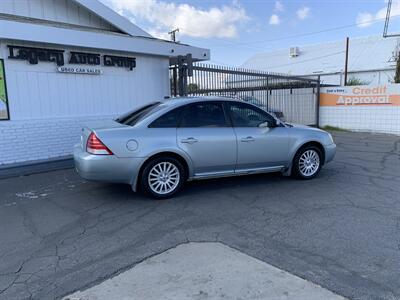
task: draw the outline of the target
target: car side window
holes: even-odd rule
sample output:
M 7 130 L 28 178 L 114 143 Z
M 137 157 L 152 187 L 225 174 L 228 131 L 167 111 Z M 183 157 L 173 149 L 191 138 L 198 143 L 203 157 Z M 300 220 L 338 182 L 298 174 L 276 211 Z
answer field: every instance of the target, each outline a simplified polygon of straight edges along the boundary
M 181 114 L 182 116 L 183 107 L 178 107 L 166 113 L 155 120 L 147 127 L 152 128 L 174 128 L 178 127 L 178 124 L 180 120 Z
M 227 121 L 224 112 L 223 107 L 221 103 L 205 102 L 201 102 L 188 105 L 185 110 L 181 122 L 180 127 L 230 127 L 230 125 Z
M 242 103 L 227 103 L 229 113 L 230 113 L 234 128 L 235 127 L 257 127 L 261 124 L 267 122 L 272 124 L 274 120 L 272 116 L 260 109 L 248 104 Z

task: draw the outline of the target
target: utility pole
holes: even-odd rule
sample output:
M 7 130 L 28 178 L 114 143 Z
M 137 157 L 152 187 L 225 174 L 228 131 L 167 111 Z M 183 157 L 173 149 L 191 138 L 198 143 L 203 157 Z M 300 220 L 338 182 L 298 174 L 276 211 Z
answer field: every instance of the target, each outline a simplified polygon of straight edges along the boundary
M 392 1 L 393 0 L 388 0 L 386 16 L 385 21 L 383 36 L 385 38 L 393 35 L 388 35 L 388 33 L 387 33 L 390 20 L 391 9 Z
M 170 34 L 171 40 L 171 41 L 176 42 L 176 32 L 179 32 L 179 28 L 177 28 L 173 30 L 167 33 Z
M 394 80 L 395 83 L 400 83 L 400 51 L 398 54 L 397 52 L 397 57 L 396 68 Z
M 344 86 L 348 85 L 347 84 L 348 70 L 348 61 L 349 45 L 349 37 L 347 37 L 346 40 L 346 44 L 345 61 L 344 78 Z
M 391 15 L 392 4 L 392 0 L 387 0 L 387 10 L 386 15 L 384 28 L 383 35 L 384 38 L 391 37 L 398 37 L 400 36 L 400 32 L 388 33 L 388 29 Z
M 388 34 L 388 30 L 390 19 L 391 10 L 392 0 L 388 0 L 386 16 L 384 28 L 383 35 L 384 38 L 393 37 L 399 37 L 400 33 L 398 33 Z M 394 81 L 396 83 L 400 83 L 400 52 L 398 47 L 399 43 L 399 41 L 397 41 L 397 45 L 393 56 L 396 61 L 396 68 L 395 72 Z

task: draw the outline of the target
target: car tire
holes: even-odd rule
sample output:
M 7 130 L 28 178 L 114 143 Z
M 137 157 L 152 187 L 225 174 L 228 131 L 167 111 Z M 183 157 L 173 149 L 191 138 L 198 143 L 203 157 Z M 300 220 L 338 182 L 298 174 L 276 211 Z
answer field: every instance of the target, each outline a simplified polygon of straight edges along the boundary
M 322 166 L 322 155 L 320 149 L 317 147 L 311 145 L 303 147 L 299 150 L 297 152 L 293 160 L 292 171 L 292 176 L 296 178 L 307 180 L 316 177 L 320 171 Z
M 180 161 L 172 157 L 157 157 L 148 162 L 145 166 L 141 175 L 140 184 L 142 191 L 149 196 L 156 199 L 163 199 L 171 197 L 177 193 L 182 187 L 186 179 L 185 169 Z

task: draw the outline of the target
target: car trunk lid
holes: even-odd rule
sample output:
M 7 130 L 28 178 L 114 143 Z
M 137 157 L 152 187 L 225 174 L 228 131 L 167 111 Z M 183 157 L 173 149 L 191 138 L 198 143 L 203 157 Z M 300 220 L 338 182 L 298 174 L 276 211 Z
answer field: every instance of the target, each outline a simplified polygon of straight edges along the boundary
M 90 122 L 86 122 L 82 128 L 81 133 L 81 143 L 82 149 L 86 149 L 87 140 L 92 132 L 95 132 L 107 129 L 120 128 L 127 127 L 127 125 L 124 125 L 117 122 L 111 119 L 110 120 L 94 121 Z

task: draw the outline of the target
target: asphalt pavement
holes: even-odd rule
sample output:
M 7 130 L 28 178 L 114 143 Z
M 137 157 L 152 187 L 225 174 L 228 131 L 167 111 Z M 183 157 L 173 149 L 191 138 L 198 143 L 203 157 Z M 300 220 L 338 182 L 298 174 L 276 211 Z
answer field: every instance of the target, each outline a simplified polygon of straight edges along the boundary
M 300 181 L 274 174 L 229 178 L 192 182 L 174 199 L 155 201 L 132 192 L 129 186 L 88 182 L 79 178 L 73 169 L 62 170 L 28 176 L 0 180 L 0 299 L 14 300 L 35 299 L 58 299 L 75 291 L 91 287 L 136 265 L 148 258 L 188 242 L 218 242 L 321 286 L 349 299 L 400 299 L 400 136 L 359 133 L 335 132 L 334 138 L 339 148 L 335 161 L 325 166 L 318 177 L 309 181 Z

